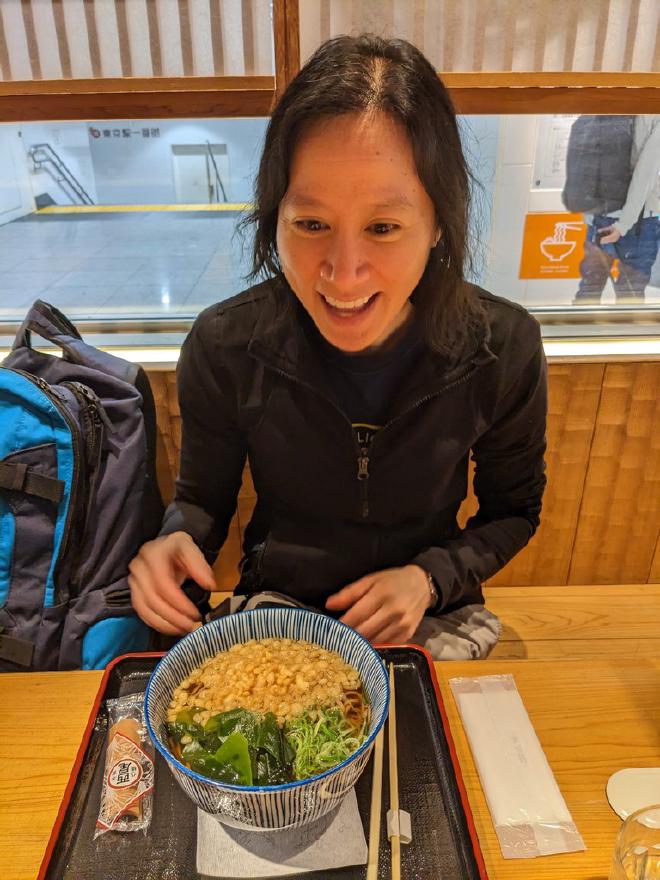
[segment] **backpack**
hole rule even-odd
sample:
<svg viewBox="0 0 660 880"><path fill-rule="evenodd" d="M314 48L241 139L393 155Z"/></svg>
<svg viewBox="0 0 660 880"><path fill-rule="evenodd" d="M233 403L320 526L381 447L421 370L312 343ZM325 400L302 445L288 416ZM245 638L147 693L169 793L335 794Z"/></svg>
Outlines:
<svg viewBox="0 0 660 880"><path fill-rule="evenodd" d="M569 136L566 160L566 179L561 198L568 211L605 215L622 208L625 203L633 171L631 158L634 135L635 116L592 116L584 115L578 117L572 125Z"/></svg>
<svg viewBox="0 0 660 880"><path fill-rule="evenodd" d="M141 367L85 344L75 327L54 307L37 299L19 330L11 351L0 367L0 671L103 668L111 659L125 652L147 649L151 632L132 610L127 566L143 542L157 535L164 511L155 476L155 407L148 379ZM31 345L32 332L62 348L62 357L37 352Z"/></svg>

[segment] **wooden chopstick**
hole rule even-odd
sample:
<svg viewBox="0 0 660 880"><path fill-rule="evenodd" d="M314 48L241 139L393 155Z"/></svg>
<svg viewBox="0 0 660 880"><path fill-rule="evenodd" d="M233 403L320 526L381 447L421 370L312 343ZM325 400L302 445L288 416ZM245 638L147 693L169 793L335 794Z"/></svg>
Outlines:
<svg viewBox="0 0 660 880"><path fill-rule="evenodd" d="M399 803L396 726L396 708L395 689L394 666L390 662L389 669L390 691L390 703L388 719L388 743L389 765L390 809L395 817L399 818ZM400 834L395 834L390 837L391 851L391 880L400 880Z"/></svg>
<svg viewBox="0 0 660 880"><path fill-rule="evenodd" d="M378 871L380 836L382 789L383 749L383 730L382 726L375 740L374 751L371 798L369 842L368 850L367 880L376 880Z"/></svg>
<svg viewBox="0 0 660 880"><path fill-rule="evenodd" d="M382 727L375 740L370 813L370 823L367 870L366 880L377 880L379 855L382 792L383 746L384 731ZM390 810L398 819L399 803L396 726L396 708L394 666L390 662L389 669L390 693L390 702L388 718L388 750L389 768ZM390 836L391 854L391 880L400 880L400 834Z"/></svg>

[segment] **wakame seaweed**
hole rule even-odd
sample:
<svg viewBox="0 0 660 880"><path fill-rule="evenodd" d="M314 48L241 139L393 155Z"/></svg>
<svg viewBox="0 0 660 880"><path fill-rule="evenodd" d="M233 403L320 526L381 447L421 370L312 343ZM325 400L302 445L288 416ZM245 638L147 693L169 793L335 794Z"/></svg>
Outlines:
<svg viewBox="0 0 660 880"><path fill-rule="evenodd" d="M273 785L294 781L293 762L295 755L274 715L269 713L262 717L246 709L235 709L212 716L203 726L194 721L194 716L203 710L194 707L179 713L174 722L166 724L168 734L178 747L183 761L193 770L212 779L238 785Z"/></svg>
<svg viewBox="0 0 660 880"><path fill-rule="evenodd" d="M179 712L175 721L166 725L167 732L176 745L182 761L195 771L212 779L238 785L258 786L282 784L311 777L330 769L345 760L359 748L366 738L366 716L360 729L354 727L337 707L309 709L280 727L273 712L262 715L240 708L213 715L203 726L194 720L195 716L205 710L193 707Z"/></svg>

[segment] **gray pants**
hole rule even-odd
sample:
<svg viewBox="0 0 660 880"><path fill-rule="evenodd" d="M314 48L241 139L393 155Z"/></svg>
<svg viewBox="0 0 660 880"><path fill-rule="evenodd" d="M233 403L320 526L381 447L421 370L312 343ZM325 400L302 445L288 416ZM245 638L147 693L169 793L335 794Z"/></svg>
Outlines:
<svg viewBox="0 0 660 880"><path fill-rule="evenodd" d="M500 620L482 605L472 603L448 614L435 617L426 615L410 641L423 647L430 653L434 660L458 660L485 659L498 641L502 629Z"/></svg>
<svg viewBox="0 0 660 880"><path fill-rule="evenodd" d="M435 660L459 660L482 659L488 655L497 642L501 632L501 624L498 618L482 605L472 604L445 615L424 617L418 629L409 641L425 648ZM234 596L227 600L211 614L210 618L243 610L251 610L260 606L271 604L299 607L306 607L296 600L283 594L264 590L249 597L241 596Z"/></svg>

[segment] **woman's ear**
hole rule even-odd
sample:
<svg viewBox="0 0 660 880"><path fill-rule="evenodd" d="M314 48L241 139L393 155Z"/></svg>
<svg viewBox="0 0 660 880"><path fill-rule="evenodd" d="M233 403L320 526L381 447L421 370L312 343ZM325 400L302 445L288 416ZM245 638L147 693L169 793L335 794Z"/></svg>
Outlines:
<svg viewBox="0 0 660 880"><path fill-rule="evenodd" d="M435 237L433 243L432 247L436 247L438 244L442 236L442 230L438 229Z"/></svg>

